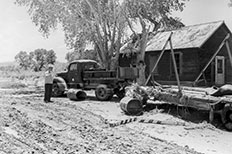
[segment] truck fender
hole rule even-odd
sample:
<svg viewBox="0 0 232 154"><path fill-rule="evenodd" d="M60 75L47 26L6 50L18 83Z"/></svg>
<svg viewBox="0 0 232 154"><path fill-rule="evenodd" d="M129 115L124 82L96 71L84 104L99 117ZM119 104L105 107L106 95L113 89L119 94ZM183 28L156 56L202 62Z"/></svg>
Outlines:
<svg viewBox="0 0 232 154"><path fill-rule="evenodd" d="M67 89L67 85L64 79L60 77L56 77L58 76L54 77L53 82L53 83L57 83L58 85L60 90L62 91L66 91Z"/></svg>

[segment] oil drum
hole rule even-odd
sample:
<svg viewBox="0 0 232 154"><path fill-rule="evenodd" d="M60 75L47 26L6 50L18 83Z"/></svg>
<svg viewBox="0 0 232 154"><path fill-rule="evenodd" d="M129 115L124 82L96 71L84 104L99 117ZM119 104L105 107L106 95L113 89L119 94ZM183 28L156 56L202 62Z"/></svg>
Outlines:
<svg viewBox="0 0 232 154"><path fill-rule="evenodd" d="M130 97L125 97L121 99L120 103L120 107L126 114L133 115L139 115L141 114L143 110L143 106L142 102L138 99Z"/></svg>
<svg viewBox="0 0 232 154"><path fill-rule="evenodd" d="M71 100L79 101L84 100L86 99L87 95L83 90L77 89L69 89L67 92L67 97Z"/></svg>

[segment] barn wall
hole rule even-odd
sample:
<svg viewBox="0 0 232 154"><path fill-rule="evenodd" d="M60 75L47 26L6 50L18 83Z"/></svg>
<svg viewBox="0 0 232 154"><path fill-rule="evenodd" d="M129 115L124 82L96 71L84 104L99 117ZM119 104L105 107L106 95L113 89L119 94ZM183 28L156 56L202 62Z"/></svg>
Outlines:
<svg viewBox="0 0 232 154"><path fill-rule="evenodd" d="M183 54L183 66L182 64L183 71L181 77L180 75L180 80L185 81L194 81L194 80L199 73L199 60L198 53L198 49L194 48L196 49L182 49L181 51Z"/></svg>
<svg viewBox="0 0 232 154"><path fill-rule="evenodd" d="M158 72L157 74L153 74L155 78L155 80L169 80L170 72L170 60L169 53L167 52L165 52L160 61L157 68L157 72ZM155 62L157 58L160 54L162 52L158 51L151 52L153 51L149 52L147 52L145 56L145 62L147 67L146 68L146 74L149 75L150 73L150 72L154 66ZM150 61L153 61L153 66L150 65ZM154 58L154 62L153 60Z"/></svg>
<svg viewBox="0 0 232 154"><path fill-rule="evenodd" d="M200 68L203 69L203 68L207 63L216 51L220 45L221 43L228 33L229 32L225 25L222 25L207 41L202 47L201 49L203 50L199 51L200 62ZM226 46L223 46L223 47L219 53L218 52L218 56L224 56L225 58L225 82L228 83L232 83L232 68L230 64L229 57L227 51ZM207 68L206 73L207 81L210 82L212 83L210 84L214 84L215 80L215 72L214 70L215 66L215 62L213 61L211 65ZM232 44L231 37L229 40L230 44L230 48L232 49Z"/></svg>
<svg viewBox="0 0 232 154"><path fill-rule="evenodd" d="M222 26L216 30L212 36L206 41L200 49L199 48L183 49L174 49L175 52L181 52L183 61L182 64L182 73L180 76L180 80L183 81L193 81L196 79L200 72L205 66L209 61L220 45L222 41L230 31L229 30L224 23ZM171 67L170 51L165 51L165 53L162 58L159 64L158 65L158 69L154 76L156 80L165 81L175 81L175 74L171 74L170 66ZM218 55L224 56L226 65L225 66L226 71L225 72L225 82L227 83L231 83L232 85L232 69L227 51L226 47L224 46L221 50ZM208 83L208 85L212 85L215 84L215 61L213 61L206 70L204 74L206 79ZM146 52L145 61L147 66L146 71L147 76L150 72L150 71L153 66L150 66L150 59L154 59L154 62L162 51L148 51L150 52ZM232 34L229 40L229 43L231 51L232 51Z"/></svg>
<svg viewBox="0 0 232 154"><path fill-rule="evenodd" d="M199 62L198 53L198 49L183 49L179 50L174 50L174 52L178 52L182 53L182 74L180 74L180 80L183 81L193 81L199 73ZM174 73L171 73L171 67L173 67L171 59L170 51L165 51L165 52L158 65L158 69L157 72L159 73L155 73L154 76L156 80L169 81L174 81L176 80L175 75ZM156 60L157 58L161 52L161 51L146 52L146 57L145 59L147 68L146 70L147 74L149 74L153 67L155 63L153 63L153 66L150 66L150 59L152 59Z"/></svg>
<svg viewBox="0 0 232 154"><path fill-rule="evenodd" d="M225 79L226 83L231 83L232 85L232 68L230 62L229 55L228 57L228 52L226 46L224 46L221 51L220 51L218 55L220 56L224 56L225 58ZM230 49L232 49L231 43L230 45Z"/></svg>

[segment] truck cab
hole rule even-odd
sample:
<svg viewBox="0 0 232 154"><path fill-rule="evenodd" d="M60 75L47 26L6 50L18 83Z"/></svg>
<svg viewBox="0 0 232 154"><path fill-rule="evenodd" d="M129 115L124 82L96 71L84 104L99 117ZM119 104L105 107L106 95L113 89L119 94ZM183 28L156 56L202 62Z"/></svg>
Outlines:
<svg viewBox="0 0 232 154"><path fill-rule="evenodd" d="M84 72L89 70L93 70L100 69L100 65L95 61L91 60L78 60L71 62L68 67L67 75L67 79L66 79L68 86L68 88L84 88L84 79L83 81Z"/></svg>

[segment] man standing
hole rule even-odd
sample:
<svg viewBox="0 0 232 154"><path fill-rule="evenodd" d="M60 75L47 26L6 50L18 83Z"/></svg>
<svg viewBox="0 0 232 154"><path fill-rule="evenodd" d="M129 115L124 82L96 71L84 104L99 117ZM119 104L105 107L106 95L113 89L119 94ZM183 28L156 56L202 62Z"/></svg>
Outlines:
<svg viewBox="0 0 232 154"><path fill-rule="evenodd" d="M53 70L53 66L52 64L48 64L48 68L46 72L45 73L45 89L44 98L44 102L48 103L49 102L53 102L49 99L51 99L52 92L52 88L54 75Z"/></svg>

